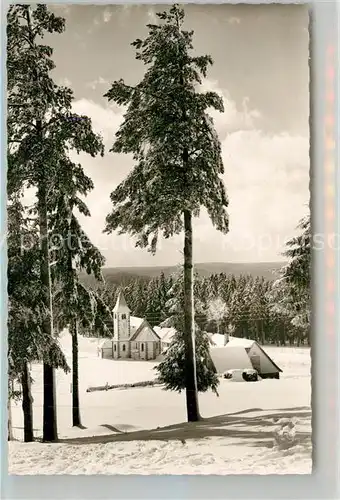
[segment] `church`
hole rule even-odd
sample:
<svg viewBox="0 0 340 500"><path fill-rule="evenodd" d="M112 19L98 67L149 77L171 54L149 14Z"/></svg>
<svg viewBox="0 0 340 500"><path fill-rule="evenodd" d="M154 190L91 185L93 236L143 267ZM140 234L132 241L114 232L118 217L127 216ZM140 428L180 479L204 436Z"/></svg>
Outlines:
<svg viewBox="0 0 340 500"><path fill-rule="evenodd" d="M127 304L123 294L120 290L113 312L113 335L112 339L107 339L102 342L100 346L101 356L103 358L124 359L128 358L136 360L153 360L157 358L161 352L161 338L150 325L146 319L131 316L131 312Z"/></svg>

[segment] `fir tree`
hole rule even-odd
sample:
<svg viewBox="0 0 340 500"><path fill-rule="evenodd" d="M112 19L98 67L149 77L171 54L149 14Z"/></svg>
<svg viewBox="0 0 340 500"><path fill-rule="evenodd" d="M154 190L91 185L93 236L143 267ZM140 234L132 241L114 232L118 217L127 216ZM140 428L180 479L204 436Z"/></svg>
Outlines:
<svg viewBox="0 0 340 500"><path fill-rule="evenodd" d="M94 156L98 152L101 142L99 137L93 134L89 118L72 113L72 91L53 82L50 73L54 66L51 48L40 43L45 33L61 33L64 29L64 19L57 17L49 11L46 5L40 4L34 6L17 4L10 6L7 18L7 28L8 54L7 58L8 108L8 125L10 144L14 145L8 164L8 171L18 183L24 183L37 189L37 215L39 227L40 255L40 282L46 314L43 328L47 335L53 337L53 328L49 244L48 200L53 190L56 180L62 178L68 165L65 161L66 151L73 149L78 153L83 151ZM44 441L53 441L57 439L56 405L54 367L45 357L43 370L44 382L44 400L43 437Z"/></svg>
<svg viewBox="0 0 340 500"><path fill-rule="evenodd" d="M267 303L265 286L263 278L257 277L251 282L250 288L250 302L249 313L251 322L255 325L256 336L256 340L260 341L263 345L265 342L265 324L267 312Z"/></svg>
<svg viewBox="0 0 340 500"><path fill-rule="evenodd" d="M183 266L178 266L176 272L171 276L172 285L167 294L166 307L169 313L168 318L161 323L161 326L175 326L177 319L177 317L183 315L185 299L185 288L184 290L185 275ZM204 305L200 298L200 280L197 272L194 273L194 293L195 299L194 306L195 316L201 316L204 312Z"/></svg>
<svg viewBox="0 0 340 500"><path fill-rule="evenodd" d="M180 392L186 388L185 383L185 373L186 365L184 340L179 320L176 324L179 329L174 336L166 353L164 360L159 363L155 368L158 373L158 379L160 383L164 384L166 390L170 390ZM196 369L197 385L198 392L205 392L211 389L218 397L218 389L219 380L216 369L210 354L210 343L208 335L196 326L195 334Z"/></svg>
<svg viewBox="0 0 340 500"><path fill-rule="evenodd" d="M124 121L116 135L116 141L111 151L118 153L132 153L135 161L135 168L110 196L114 207L107 218L106 232L111 232L115 230L137 236L137 245L156 251L159 234L167 238L184 231L184 327L183 331L185 350L187 416L189 421L197 421L199 417L195 371L193 292L192 218L199 215L201 206L205 207L214 226L225 234L228 230L227 197L221 176L224 172L220 143L207 110L211 107L223 112L223 100L214 92L198 93L198 87L212 62L211 56L194 56L192 43L193 33L183 30L184 10L177 5L173 5L169 11L157 14L160 24L148 24L149 35L143 40L139 39L132 43L136 50L136 58L148 66L141 82L134 87L125 84L123 80L116 81L106 95L109 100L128 107Z"/></svg>
<svg viewBox="0 0 340 500"><path fill-rule="evenodd" d="M216 298L209 302L207 313L208 319L212 320L216 323L217 327L217 333L220 333L220 326L221 322L227 318L228 314L228 307L226 303L219 297L216 297Z"/></svg>
<svg viewBox="0 0 340 500"><path fill-rule="evenodd" d="M154 326L158 324L161 320L161 309L159 301L158 290L158 278L153 278L148 282L146 297L147 297L146 312L146 316L151 325Z"/></svg>
<svg viewBox="0 0 340 500"><path fill-rule="evenodd" d="M54 191L49 201L50 225L52 235L58 236L54 253L56 260L53 270L53 276L59 285L59 290L55 297L58 304L59 315L58 319L62 319L63 324L68 324L72 338L72 416L73 426L81 426L79 398L78 353L78 345L79 323L84 327L91 327L95 324L98 298L92 291L87 289L79 280L79 272L84 271L88 274L93 274L97 280L102 281L101 269L104 263L104 259L100 252L91 242L83 230L76 215L76 210L86 217L91 215L86 205L79 196L86 196L94 186L89 177L84 174L82 167L65 157L65 163L64 176L56 181Z"/></svg>
<svg viewBox="0 0 340 500"><path fill-rule="evenodd" d="M230 318L230 322L234 329L234 335L242 337L247 337L249 328L249 322L251 288L251 282L250 278L242 275L237 279L236 286L231 297L229 311Z"/></svg>
<svg viewBox="0 0 340 500"><path fill-rule="evenodd" d="M165 384L166 389L173 390L181 392L185 387L185 339L183 335L184 325L183 304L184 306L184 274L182 267L182 272L178 270L175 276L173 287L169 291L169 298L167 302L167 307L170 313L170 317L161 324L163 326L176 328L176 333L165 355L165 359L156 367L161 383ZM206 392L209 388L217 394L217 387L219 382L215 367L210 354L210 343L208 335L203 331L195 321L195 332L194 343L196 355L196 367L195 365L198 392ZM202 303L197 300L195 300L196 313L202 313ZM195 297L198 297L197 289L198 289L199 280L195 278Z"/></svg>
<svg viewBox="0 0 340 500"><path fill-rule="evenodd" d="M42 361L50 364L55 368L61 368L66 372L70 370L56 338L50 335L44 328L44 322L48 313L41 293L39 255L39 235L35 224L31 222L21 202L20 192L8 193L9 198L7 210L8 218L8 274L8 348L9 382L16 379L21 383L22 391L20 395L12 391L9 395L9 399L21 397L24 416L24 441L28 442L33 440L33 414L31 388L31 378L28 365L32 362Z"/></svg>
<svg viewBox="0 0 340 500"><path fill-rule="evenodd" d="M310 291L311 261L311 234L310 215L301 220L298 226L300 233L298 236L293 238L286 243L287 248L283 255L288 259L288 264L283 267L280 272L280 277L274 282L272 293L273 310L289 318L294 328L300 330L302 336L309 337L310 323L311 299Z"/></svg>

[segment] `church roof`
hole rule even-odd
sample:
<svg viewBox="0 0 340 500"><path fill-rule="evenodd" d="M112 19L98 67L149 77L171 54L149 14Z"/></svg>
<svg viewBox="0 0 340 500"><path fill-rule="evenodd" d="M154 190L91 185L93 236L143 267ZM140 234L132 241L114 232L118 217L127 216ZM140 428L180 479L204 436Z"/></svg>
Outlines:
<svg viewBox="0 0 340 500"><path fill-rule="evenodd" d="M118 295L118 296L115 307L114 306L113 312L118 312L122 313L126 312L129 313L130 311L130 310L126 302L124 295L122 291L120 291Z"/></svg>
<svg viewBox="0 0 340 500"><path fill-rule="evenodd" d="M138 328L140 327L144 320L145 319L133 316L130 316L130 326L131 334L135 333Z"/></svg>
<svg viewBox="0 0 340 500"><path fill-rule="evenodd" d="M132 341L136 340L140 332L145 328L149 329L152 333L155 338L153 339L159 341L160 339L159 335L157 333L154 328L150 325L148 321L144 318L141 322L137 329L136 329L133 331L131 331L131 335L129 340ZM135 320L137 319L141 319L139 318L135 318Z"/></svg>

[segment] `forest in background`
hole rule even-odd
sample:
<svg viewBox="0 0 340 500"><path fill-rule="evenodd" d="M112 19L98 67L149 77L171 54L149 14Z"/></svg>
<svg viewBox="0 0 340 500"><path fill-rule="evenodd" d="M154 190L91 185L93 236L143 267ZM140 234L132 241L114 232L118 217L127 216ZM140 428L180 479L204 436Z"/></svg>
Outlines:
<svg viewBox="0 0 340 500"><path fill-rule="evenodd" d="M273 292L273 288L276 282L274 273L272 280L248 274L236 276L232 274L221 273L202 276L195 272L195 319L201 329L213 333L228 333L240 337L248 337L256 340L263 344L291 345L309 344L309 329L292 324L291 318L287 311L277 311L276 296ZM94 284L90 287L99 295L107 306L106 311L112 311L120 289L122 289L133 316L146 318L153 327L165 321L170 316L169 305L174 284L180 277L180 268L174 273L168 276L161 272L159 276L151 278L141 277L125 277L123 283L114 283L110 281ZM113 333L111 316L107 313L104 320L96 324L101 325L105 323L107 330L103 330L100 326L96 327L83 329L83 334L108 336Z"/></svg>

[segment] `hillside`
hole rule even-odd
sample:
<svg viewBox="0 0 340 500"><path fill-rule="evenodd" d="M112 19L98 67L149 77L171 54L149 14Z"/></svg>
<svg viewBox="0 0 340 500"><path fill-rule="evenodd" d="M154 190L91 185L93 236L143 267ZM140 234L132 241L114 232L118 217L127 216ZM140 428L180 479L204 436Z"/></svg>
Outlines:
<svg viewBox="0 0 340 500"><path fill-rule="evenodd" d="M270 280L275 278L275 274L282 266L284 262L268 262L246 263L211 263L200 263L195 265L195 269L200 276L210 276L211 274L220 273L233 274L237 276L244 274L249 274L253 276L260 276ZM160 275L162 271L167 276L175 272L177 268L176 266L156 266L152 267L130 267L108 268L103 268L103 273L105 280L109 283L121 284L138 277L147 280ZM96 282L93 277L82 273L81 278L84 283L93 284Z"/></svg>

